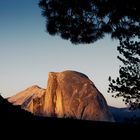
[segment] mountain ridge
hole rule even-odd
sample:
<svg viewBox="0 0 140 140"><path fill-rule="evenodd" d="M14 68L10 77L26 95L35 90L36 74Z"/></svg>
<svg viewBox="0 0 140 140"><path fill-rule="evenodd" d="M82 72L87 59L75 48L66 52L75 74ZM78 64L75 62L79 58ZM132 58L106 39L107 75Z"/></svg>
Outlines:
<svg viewBox="0 0 140 140"><path fill-rule="evenodd" d="M57 72L50 72L48 78L47 88L46 89L40 88L40 87L36 85L32 86L10 98L7 100L15 105L21 105L22 108L36 115L43 116L47 116L54 117L54 116L62 118L64 117L88 120L107 121L114 121L113 117L110 112L108 108L107 102L103 96L95 86L93 82L86 75L79 72L73 71L67 70L69 71Z"/></svg>

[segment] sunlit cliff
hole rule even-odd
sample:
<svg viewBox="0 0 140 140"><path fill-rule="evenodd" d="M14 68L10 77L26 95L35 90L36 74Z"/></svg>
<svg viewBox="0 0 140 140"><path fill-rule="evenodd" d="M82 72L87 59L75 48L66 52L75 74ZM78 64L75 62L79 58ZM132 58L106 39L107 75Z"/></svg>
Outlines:
<svg viewBox="0 0 140 140"><path fill-rule="evenodd" d="M69 118L73 118L87 120L108 121L114 121L113 117L109 111L107 104L104 97L103 96L98 90L95 86L93 82L85 75L81 73L74 71L65 71L63 72L51 72L50 71L46 90L36 86L34 86L30 87L23 91L9 98L8 100L15 105L21 105L22 108L36 115L54 117Z"/></svg>

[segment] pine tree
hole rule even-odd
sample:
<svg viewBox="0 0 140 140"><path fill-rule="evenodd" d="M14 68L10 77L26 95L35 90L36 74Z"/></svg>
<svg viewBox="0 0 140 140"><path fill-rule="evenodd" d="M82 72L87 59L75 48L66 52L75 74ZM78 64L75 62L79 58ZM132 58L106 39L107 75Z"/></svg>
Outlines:
<svg viewBox="0 0 140 140"><path fill-rule="evenodd" d="M132 109L140 108L140 42L133 40L133 41L128 38L126 39L120 39L120 46L117 47L117 48L119 52L122 56L118 56L118 58L123 64L123 66L120 66L119 75L115 80L110 77L109 78L110 83L109 86L108 92L115 93L114 97L123 97L123 100L125 103L127 105Z"/></svg>

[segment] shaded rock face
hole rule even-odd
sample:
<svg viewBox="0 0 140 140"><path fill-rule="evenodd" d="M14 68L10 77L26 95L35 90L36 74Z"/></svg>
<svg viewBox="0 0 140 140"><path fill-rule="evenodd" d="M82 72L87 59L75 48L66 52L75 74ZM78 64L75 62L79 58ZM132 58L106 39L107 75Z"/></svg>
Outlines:
<svg viewBox="0 0 140 140"><path fill-rule="evenodd" d="M100 92L97 89L93 83L87 76L81 73L73 71L63 71L65 72L56 73L58 72L53 72L49 73L48 83L47 88L46 90L35 86L32 87L34 91L36 88L36 92L31 91L26 94L24 92L24 96L26 95L26 99L25 97L22 96L22 102L17 100L21 99L16 97L23 95L23 92L22 94L20 93L8 99L12 103L21 105L22 107L23 108L37 115L47 116L66 117L87 120L108 121L113 121L113 118L109 111L107 104L104 98ZM29 89L25 90L26 92L31 88L27 88Z"/></svg>

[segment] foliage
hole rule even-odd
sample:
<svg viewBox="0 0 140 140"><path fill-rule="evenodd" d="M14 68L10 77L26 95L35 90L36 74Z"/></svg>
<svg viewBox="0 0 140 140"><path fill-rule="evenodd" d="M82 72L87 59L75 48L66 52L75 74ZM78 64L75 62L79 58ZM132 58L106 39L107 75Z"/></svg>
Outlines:
<svg viewBox="0 0 140 140"><path fill-rule="evenodd" d="M133 41L127 38L128 39L122 40L121 38L120 42L120 46L118 46L118 50L121 55L123 55L123 57L118 56L118 58L124 65L125 66L121 66L119 72L119 77L115 80L110 77L109 78L110 83L109 86L109 92L114 92L116 93L115 97L123 97L124 102L128 105L131 109L140 108L140 42L136 41L137 40Z"/></svg>
<svg viewBox="0 0 140 140"><path fill-rule="evenodd" d="M43 15L46 19L46 27L48 32L52 35L59 35L64 39L70 40L71 42L76 44L83 43L91 43L96 41L99 39L103 38L106 33L111 34L112 38L127 37L132 37L136 35L140 35L140 14L139 1L137 0L82 0L40 0L39 6L42 8L42 13Z"/></svg>

